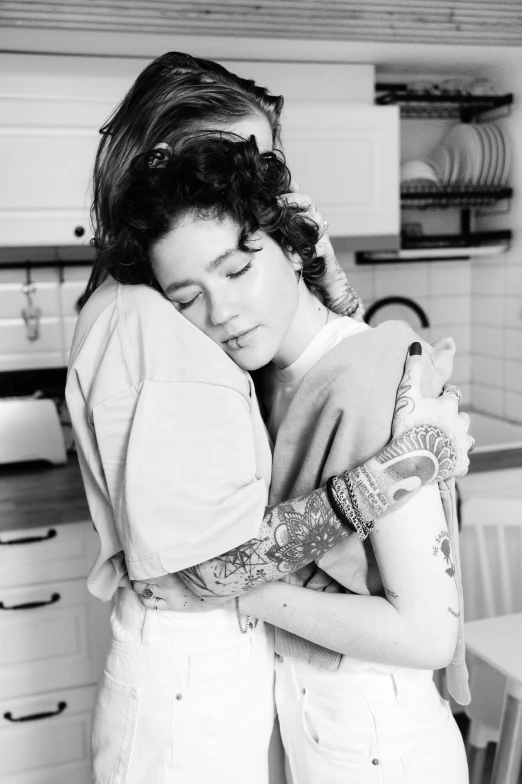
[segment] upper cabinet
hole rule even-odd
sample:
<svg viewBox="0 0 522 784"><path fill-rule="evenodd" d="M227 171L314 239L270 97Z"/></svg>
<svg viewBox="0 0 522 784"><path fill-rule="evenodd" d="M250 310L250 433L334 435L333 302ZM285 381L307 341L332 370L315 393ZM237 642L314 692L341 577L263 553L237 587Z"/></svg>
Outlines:
<svg viewBox="0 0 522 784"><path fill-rule="evenodd" d="M351 104L299 104L287 103L283 117L283 146L288 165L301 190L310 196L328 221L330 237L349 238L348 246L353 248L390 247L399 240L399 113L397 107L381 107Z"/></svg>
<svg viewBox="0 0 522 784"><path fill-rule="evenodd" d="M147 61L142 60L10 55L0 55L0 247L86 245L92 235L89 217L92 169L99 138L99 131ZM360 250L394 246L399 233L399 128L397 107L377 107L373 105L373 66L361 65L223 62L242 76L249 75L285 96L283 143L288 165L303 191L311 196L330 223L330 236L349 239L346 247Z"/></svg>

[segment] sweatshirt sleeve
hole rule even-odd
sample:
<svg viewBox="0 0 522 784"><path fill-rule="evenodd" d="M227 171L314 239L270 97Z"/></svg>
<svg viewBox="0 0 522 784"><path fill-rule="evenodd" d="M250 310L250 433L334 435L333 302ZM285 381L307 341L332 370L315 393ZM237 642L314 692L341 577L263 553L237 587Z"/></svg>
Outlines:
<svg viewBox="0 0 522 784"><path fill-rule="evenodd" d="M257 477L255 447L248 401L234 388L197 382L160 382L145 380L138 394L125 454L121 456L125 465L121 493L116 505L116 523L123 548L130 578L144 580L183 569L218 555L256 536L262 520L267 499L266 481ZM110 400L94 410L94 424L110 438L110 428L106 425L115 418Z"/></svg>

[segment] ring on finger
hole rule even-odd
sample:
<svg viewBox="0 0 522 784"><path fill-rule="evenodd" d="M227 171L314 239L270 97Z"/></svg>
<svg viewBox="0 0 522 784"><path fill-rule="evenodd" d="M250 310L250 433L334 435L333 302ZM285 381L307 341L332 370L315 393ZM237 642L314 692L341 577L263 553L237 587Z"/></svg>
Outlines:
<svg viewBox="0 0 522 784"><path fill-rule="evenodd" d="M325 219L323 222L323 231L326 231L328 228L329 224L327 220Z"/></svg>
<svg viewBox="0 0 522 784"><path fill-rule="evenodd" d="M457 403L459 406L462 399L462 394L458 387L454 385L449 384L444 386L443 391L444 394L450 394L457 398Z"/></svg>
<svg viewBox="0 0 522 784"><path fill-rule="evenodd" d="M472 436L472 440L470 448L468 449L468 453L470 453L475 449L476 445L475 437L474 439Z"/></svg>
<svg viewBox="0 0 522 784"><path fill-rule="evenodd" d="M154 602L154 609L155 611L159 611L159 602L162 600L158 597L155 597Z"/></svg>
<svg viewBox="0 0 522 784"><path fill-rule="evenodd" d="M143 596L144 596L149 599L154 597L154 593L153 589L150 584L147 584L143 592Z"/></svg>

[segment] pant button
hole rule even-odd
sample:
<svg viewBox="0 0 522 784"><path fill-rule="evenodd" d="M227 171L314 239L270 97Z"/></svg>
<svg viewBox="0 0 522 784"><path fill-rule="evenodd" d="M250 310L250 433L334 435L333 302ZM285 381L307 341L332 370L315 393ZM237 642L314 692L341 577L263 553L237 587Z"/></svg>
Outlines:
<svg viewBox="0 0 522 784"><path fill-rule="evenodd" d="M304 687L302 690L302 694L304 695L306 694L306 690Z"/></svg>
<svg viewBox="0 0 522 784"><path fill-rule="evenodd" d="M276 661L279 662L283 662L283 658L280 654L276 654Z"/></svg>
<svg viewBox="0 0 522 784"><path fill-rule="evenodd" d="M183 699L183 695L179 693L177 694L176 695L176 700L178 700L178 701Z"/></svg>
<svg viewBox="0 0 522 784"><path fill-rule="evenodd" d="M380 763L379 764L379 759L375 758L373 759L372 760L372 764L375 765L379 765Z"/></svg>

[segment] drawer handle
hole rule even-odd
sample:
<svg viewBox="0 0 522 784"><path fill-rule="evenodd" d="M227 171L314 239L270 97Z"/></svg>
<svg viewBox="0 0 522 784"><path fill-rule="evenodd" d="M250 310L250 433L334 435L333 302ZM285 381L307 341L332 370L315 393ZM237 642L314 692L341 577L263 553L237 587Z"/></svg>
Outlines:
<svg viewBox="0 0 522 784"><path fill-rule="evenodd" d="M59 593L53 593L49 601L42 601L30 602L18 605L10 606L5 606L3 602L0 602L0 610L19 610L32 609L53 604L59 601L61 597Z"/></svg>
<svg viewBox="0 0 522 784"><path fill-rule="evenodd" d="M9 721L14 723L17 722L25 722L39 720L48 718L53 717L59 715L67 708L67 704L64 700L58 703L57 711L52 712L48 712L26 715L28 716L22 716L18 718L14 718L11 712L4 713L4 718Z"/></svg>
<svg viewBox="0 0 522 784"><path fill-rule="evenodd" d="M16 539L8 540L0 540L0 545L11 545L26 544L45 541L49 540L56 537L57 533L55 529L50 529L47 534L43 536L33 537L24 537Z"/></svg>

